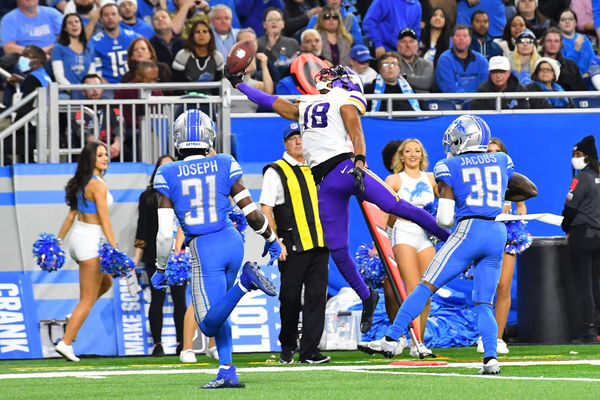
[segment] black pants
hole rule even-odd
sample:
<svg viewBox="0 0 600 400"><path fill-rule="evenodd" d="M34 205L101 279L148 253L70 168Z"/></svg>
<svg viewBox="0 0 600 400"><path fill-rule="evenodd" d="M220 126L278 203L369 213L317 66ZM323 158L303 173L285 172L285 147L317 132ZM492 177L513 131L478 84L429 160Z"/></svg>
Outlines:
<svg viewBox="0 0 600 400"><path fill-rule="evenodd" d="M166 294L166 290L155 289L150 283L151 293L151 301L148 316L150 324L150 329L154 344L161 343L161 335L163 323L163 307ZM174 305L173 315L176 331L176 339L178 343L183 343L183 331L184 319L187 308L186 297L186 288L187 284L180 286L170 286L171 294ZM155 265L149 264L145 264L145 268L149 278L151 278L155 271Z"/></svg>
<svg viewBox="0 0 600 400"><path fill-rule="evenodd" d="M574 303L571 309L576 314L572 316L573 318L574 328L578 334L577 336L582 336L586 329L592 328L594 324L594 305L600 312L600 237L596 236L594 231L585 225L581 225L572 228L569 233L569 240L568 244L571 270L571 279L575 295L569 301Z"/></svg>
<svg viewBox="0 0 600 400"><path fill-rule="evenodd" d="M290 245L286 261L278 263L281 277L281 285L279 298L280 304L281 329L279 338L282 348L295 349L297 345L297 339L299 316L301 309L303 314L302 331L299 353L300 360L308 358L316 352L323 332L326 300L326 294L328 282L328 267L329 253L326 248L316 248L300 253L293 252ZM303 284L305 288L304 297L304 304L301 303L302 290Z"/></svg>

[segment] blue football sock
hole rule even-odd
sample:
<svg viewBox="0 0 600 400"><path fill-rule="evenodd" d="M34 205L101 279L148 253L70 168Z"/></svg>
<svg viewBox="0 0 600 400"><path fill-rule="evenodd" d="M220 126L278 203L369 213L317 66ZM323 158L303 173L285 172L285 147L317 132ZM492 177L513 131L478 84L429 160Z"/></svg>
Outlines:
<svg viewBox="0 0 600 400"><path fill-rule="evenodd" d="M413 292L406 298L397 314L393 324L388 329L386 335L387 336L397 341L405 330L409 323L417 317L423 310L428 300L433 294L431 290L423 283L419 283Z"/></svg>
<svg viewBox="0 0 600 400"><path fill-rule="evenodd" d="M475 304L475 311L477 315L479 332L481 336L485 352L483 356L497 358L497 333L498 327L494 315L492 306L489 304Z"/></svg>
<svg viewBox="0 0 600 400"><path fill-rule="evenodd" d="M219 331L239 301L246 292L238 284L234 284L232 288L226 292L225 296L216 304L211 306L206 315L199 325L202 332L208 337L214 337Z"/></svg>
<svg viewBox="0 0 600 400"><path fill-rule="evenodd" d="M229 320L226 320L219 331L215 336L215 341L219 356L219 360L220 368L229 368L223 364L232 364L232 343L231 326Z"/></svg>

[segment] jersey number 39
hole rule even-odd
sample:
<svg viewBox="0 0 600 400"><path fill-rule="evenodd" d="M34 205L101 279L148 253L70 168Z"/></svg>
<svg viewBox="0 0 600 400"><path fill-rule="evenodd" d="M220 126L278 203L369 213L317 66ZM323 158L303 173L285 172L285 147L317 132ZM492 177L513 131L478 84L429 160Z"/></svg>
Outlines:
<svg viewBox="0 0 600 400"><path fill-rule="evenodd" d="M196 178L186 179L181 182L182 194L184 196L194 195L190 200L190 211L185 212L185 221L186 225L197 225L216 222L218 218L216 207L216 175L205 175L206 186L201 178ZM205 214L205 208L208 204L208 221L206 221Z"/></svg>
<svg viewBox="0 0 600 400"><path fill-rule="evenodd" d="M482 171L479 167L465 168L462 171L463 183L471 183L471 192L466 198L465 203L469 206L484 206L484 200L487 206L496 208L502 206L501 196L502 190L502 183L500 167L496 165L492 166L487 166L483 168L483 177Z"/></svg>

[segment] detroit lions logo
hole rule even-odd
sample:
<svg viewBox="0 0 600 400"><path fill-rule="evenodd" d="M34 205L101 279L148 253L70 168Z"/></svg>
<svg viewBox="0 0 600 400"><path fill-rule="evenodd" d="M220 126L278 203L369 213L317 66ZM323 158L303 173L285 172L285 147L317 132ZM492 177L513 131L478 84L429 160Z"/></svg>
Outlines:
<svg viewBox="0 0 600 400"><path fill-rule="evenodd" d="M428 193L431 192L431 189L429 185L428 185L424 182L418 182L415 187L413 191L411 191L407 188L403 189L410 194L410 197L409 202L412 202L411 203L417 198L421 197L424 193Z"/></svg>

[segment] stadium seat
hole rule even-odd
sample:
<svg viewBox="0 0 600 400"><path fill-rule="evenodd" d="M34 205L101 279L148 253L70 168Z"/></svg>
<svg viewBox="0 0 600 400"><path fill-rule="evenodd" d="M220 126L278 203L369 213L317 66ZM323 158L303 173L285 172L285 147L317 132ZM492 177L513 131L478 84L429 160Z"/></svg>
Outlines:
<svg viewBox="0 0 600 400"><path fill-rule="evenodd" d="M425 107L426 109L431 111L448 110L456 110L455 104L452 101L448 100L424 100Z"/></svg>
<svg viewBox="0 0 600 400"><path fill-rule="evenodd" d="M600 97L583 97L579 98L573 98L574 105L578 108L600 108Z"/></svg>

